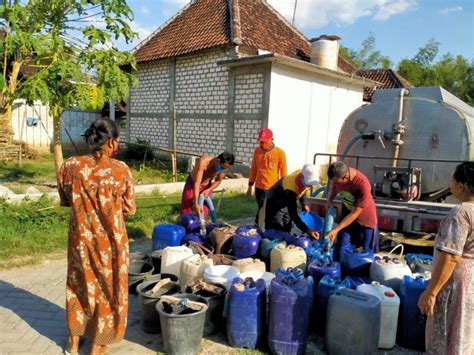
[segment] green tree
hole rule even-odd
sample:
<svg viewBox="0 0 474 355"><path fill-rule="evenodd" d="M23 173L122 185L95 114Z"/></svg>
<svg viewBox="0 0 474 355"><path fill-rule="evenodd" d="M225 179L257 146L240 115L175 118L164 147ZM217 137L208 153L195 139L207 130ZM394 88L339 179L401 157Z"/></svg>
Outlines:
<svg viewBox="0 0 474 355"><path fill-rule="evenodd" d="M455 57L449 53L445 54L437 61L435 61L439 51L439 43L432 38L427 44L419 49L417 54L411 59L403 59L399 64L399 73L408 80L415 86L441 86L469 104L474 105L474 61L469 62L467 59L459 55Z"/></svg>
<svg viewBox="0 0 474 355"><path fill-rule="evenodd" d="M340 54L352 64L356 68L362 70L381 68L388 69L393 65L389 57L385 56L378 50L376 50L375 45L376 40L373 33L369 33L368 37L362 42L360 49L356 51L345 47L341 47Z"/></svg>
<svg viewBox="0 0 474 355"><path fill-rule="evenodd" d="M122 70L121 65L129 64L135 69L135 60L129 52L120 51L112 45L112 41L122 38L128 43L136 36L127 22L132 20L132 13L125 0L30 0L22 2L9 0L0 6L0 17L2 21L0 31L4 38L0 46L2 75L0 81L0 122L4 125L9 124L12 104L15 99L24 98L30 102L38 100L49 106L54 121L53 144L56 170L60 167L63 161L61 145L61 115L65 110L77 107L84 109L100 109L110 98L119 101L127 98L130 86L136 85L136 80L133 75ZM29 69L30 75L25 75L25 69Z"/></svg>

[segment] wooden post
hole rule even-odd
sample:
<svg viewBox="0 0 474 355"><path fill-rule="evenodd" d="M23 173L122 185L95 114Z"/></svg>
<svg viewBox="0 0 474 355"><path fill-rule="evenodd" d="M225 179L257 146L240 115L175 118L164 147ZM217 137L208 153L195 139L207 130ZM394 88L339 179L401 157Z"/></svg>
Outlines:
<svg viewBox="0 0 474 355"><path fill-rule="evenodd" d="M173 149L172 158L172 180L173 182L177 182L177 156L176 158L177 152L177 144L176 133L177 125L176 110L175 103L173 103L173 113L172 111L173 117L173 121L172 134L173 138L172 145Z"/></svg>

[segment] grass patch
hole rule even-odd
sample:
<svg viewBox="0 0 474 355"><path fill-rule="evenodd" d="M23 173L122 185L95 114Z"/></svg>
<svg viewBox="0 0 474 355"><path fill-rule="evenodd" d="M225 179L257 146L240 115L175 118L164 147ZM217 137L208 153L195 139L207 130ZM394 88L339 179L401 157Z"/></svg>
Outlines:
<svg viewBox="0 0 474 355"><path fill-rule="evenodd" d="M33 160L24 160L22 166L12 162L0 162L0 183L9 188L16 193L25 193L26 188L32 185L36 185L39 191L46 192L50 189L55 187L56 183L54 160L53 154L44 154ZM126 158L125 154L119 157L130 167L135 184L155 184L171 182L172 180L171 162L161 161L154 158L146 161ZM185 181L187 176L184 165L179 165L177 175L178 181Z"/></svg>
<svg viewBox="0 0 474 355"><path fill-rule="evenodd" d="M67 247L68 221L70 212L69 208L59 207L56 202L52 202L45 197L36 202L24 202L18 205L12 205L0 200L0 268L9 268L26 264L24 258L28 258L28 264L37 262L46 255L57 253L64 253ZM153 226L162 223L174 223L178 215L180 196L163 196L157 194L137 197L137 214L126 221L127 228L130 240L136 240L144 238L150 238ZM256 202L252 199L248 199L242 194L229 194L223 196L218 216L220 221L228 221L252 217L256 212Z"/></svg>
<svg viewBox="0 0 474 355"><path fill-rule="evenodd" d="M17 164L12 162L0 162L0 181L13 182L25 184L35 184L56 183L54 163L54 158L52 154L44 154L33 160L24 160L24 161L21 167Z"/></svg>

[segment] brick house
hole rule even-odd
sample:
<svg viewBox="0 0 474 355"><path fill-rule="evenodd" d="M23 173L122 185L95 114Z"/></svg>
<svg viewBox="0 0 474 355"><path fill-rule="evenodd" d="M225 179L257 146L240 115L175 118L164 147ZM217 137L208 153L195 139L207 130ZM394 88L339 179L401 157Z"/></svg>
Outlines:
<svg viewBox="0 0 474 355"><path fill-rule="evenodd" d="M145 138L157 147L172 147L172 106L176 106L178 150L201 154L215 155L224 150L232 151L238 159L250 164L259 128L268 127L274 131L276 143L286 151L290 171L313 159L313 154L319 151L335 152L340 126L347 115L362 104L363 86L373 87L378 83L353 75L354 68L340 56L336 56L337 68L329 69L310 63L311 42L263 0L193 0L134 49L138 65L137 75L140 86L130 92L128 136L130 142Z"/></svg>
<svg viewBox="0 0 474 355"><path fill-rule="evenodd" d="M414 86L411 83L397 72L390 69L371 69L367 70L359 70L355 72L356 75L372 80L376 81L382 85L377 87L377 90L383 89L406 88L410 88ZM364 95L363 99L367 102L371 102L375 89L367 86L364 90Z"/></svg>

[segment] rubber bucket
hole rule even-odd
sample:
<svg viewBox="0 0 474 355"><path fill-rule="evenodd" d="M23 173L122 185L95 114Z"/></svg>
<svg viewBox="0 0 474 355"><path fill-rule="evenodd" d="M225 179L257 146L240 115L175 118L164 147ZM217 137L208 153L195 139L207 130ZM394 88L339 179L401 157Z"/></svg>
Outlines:
<svg viewBox="0 0 474 355"><path fill-rule="evenodd" d="M153 251L150 255L154 269L153 274L160 274L161 270L161 260L162 250L155 250L157 251Z"/></svg>
<svg viewBox="0 0 474 355"><path fill-rule="evenodd" d="M162 338L165 351L168 354L185 355L198 354L203 334L205 319L208 307L208 303L206 299L200 296L189 294L180 294L172 296L181 299L186 298L192 301L203 303L207 306L199 311L188 312L188 310L182 314L165 313L163 304L161 300L156 304L156 309L159 314L162 333Z"/></svg>
<svg viewBox="0 0 474 355"><path fill-rule="evenodd" d="M224 329L225 327L223 316L225 297L226 297L227 291L223 285L215 283L208 283L222 288L222 292L219 294L215 294L205 290L199 290L192 294L200 296L204 298L208 301L208 308L205 321L203 334L205 337L217 333L220 329ZM191 293L190 289L184 286L183 290L187 293Z"/></svg>
<svg viewBox="0 0 474 355"><path fill-rule="evenodd" d="M132 259L129 264L128 283L128 291L132 294L136 294L136 289L137 285L141 283L146 277L150 277L154 270L154 268L151 261L147 258L140 260L136 260Z"/></svg>
<svg viewBox="0 0 474 355"><path fill-rule="evenodd" d="M160 333L161 329L159 316L155 307L157 303L162 295L174 295L181 292L181 286L176 282L171 282L161 287L153 296L147 295L147 292L151 290L162 278L166 278L166 274L161 275L155 275L152 277L160 276L160 279L154 281L144 282L137 286L138 300L141 317L140 320L140 328L147 333Z"/></svg>

